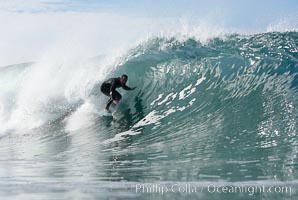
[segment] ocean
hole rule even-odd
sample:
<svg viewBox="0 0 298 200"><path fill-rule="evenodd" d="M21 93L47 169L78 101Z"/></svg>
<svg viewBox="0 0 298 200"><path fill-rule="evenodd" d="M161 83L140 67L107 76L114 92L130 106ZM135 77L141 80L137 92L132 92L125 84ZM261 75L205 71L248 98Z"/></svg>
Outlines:
<svg viewBox="0 0 298 200"><path fill-rule="evenodd" d="M193 37L150 37L119 55L104 55L71 62L33 62L0 67L0 199L230 199L298 199L298 160L297 156L298 148L297 123L298 119L298 34L295 30L290 32L270 32L254 34L227 34L201 41ZM127 85L138 87L133 91L117 90L124 96L112 117L106 117L98 115L109 99L100 92L100 86L103 81L111 77L118 77L125 73L129 77Z"/></svg>

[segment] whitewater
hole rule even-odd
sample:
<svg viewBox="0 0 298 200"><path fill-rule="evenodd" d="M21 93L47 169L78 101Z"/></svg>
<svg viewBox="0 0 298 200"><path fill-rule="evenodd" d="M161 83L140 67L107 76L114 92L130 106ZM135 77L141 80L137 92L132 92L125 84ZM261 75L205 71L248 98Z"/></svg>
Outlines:
<svg viewBox="0 0 298 200"><path fill-rule="evenodd" d="M298 138L297 133L298 105L298 31L270 31L250 34L231 33L219 34L203 37L192 34L151 35L117 54L113 53L77 60L42 60L33 62L0 67L0 196L12 199L102 199L108 196L117 199L179 199L183 198L194 199L238 199L243 196L247 199L296 199L298 182L297 165ZM123 97L112 119L97 115L108 100L100 91L100 85L107 78L121 76L123 73L129 75L128 86L138 86L136 90L129 92L119 89ZM217 187L275 187L275 192L256 192L251 195L252 191L230 193L212 192L213 185ZM198 190L177 191L187 185ZM291 192L282 192L281 187L291 188ZM161 188L169 188L168 192L161 194ZM139 186L147 190L138 190ZM154 191L153 184L158 184Z"/></svg>

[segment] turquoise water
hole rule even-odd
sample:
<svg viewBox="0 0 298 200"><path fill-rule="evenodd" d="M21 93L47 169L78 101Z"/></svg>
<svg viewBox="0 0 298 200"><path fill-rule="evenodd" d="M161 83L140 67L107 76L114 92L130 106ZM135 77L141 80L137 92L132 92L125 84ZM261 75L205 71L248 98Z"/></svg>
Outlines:
<svg viewBox="0 0 298 200"><path fill-rule="evenodd" d="M2 127L0 143L0 193L1 199L175 199L297 199L297 188L298 182L297 163L298 139L297 135L298 99L297 95L298 83L298 32L273 32L253 35L228 35L223 38L213 38L204 44L192 38L152 38L129 50L112 64L102 63L103 57L95 58L74 68L68 68L65 64L53 69L45 65L33 63L0 68L0 122ZM124 73L129 74L128 86L138 86L132 93L118 89L124 97L112 118L100 117L94 111L102 108L107 99L100 94L99 85L106 78L120 75ZM101 72L100 79L93 74Z"/></svg>

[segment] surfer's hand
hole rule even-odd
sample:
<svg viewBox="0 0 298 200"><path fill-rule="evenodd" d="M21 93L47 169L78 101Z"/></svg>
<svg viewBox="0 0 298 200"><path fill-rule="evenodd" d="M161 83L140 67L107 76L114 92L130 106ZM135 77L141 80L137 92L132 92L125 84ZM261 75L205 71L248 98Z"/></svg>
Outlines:
<svg viewBox="0 0 298 200"><path fill-rule="evenodd" d="M135 87L131 88L131 90L133 90L137 88L138 87Z"/></svg>

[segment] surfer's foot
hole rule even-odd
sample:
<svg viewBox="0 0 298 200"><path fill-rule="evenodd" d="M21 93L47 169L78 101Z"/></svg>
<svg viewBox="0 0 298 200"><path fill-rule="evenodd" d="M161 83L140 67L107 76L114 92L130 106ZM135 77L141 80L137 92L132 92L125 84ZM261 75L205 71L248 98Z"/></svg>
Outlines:
<svg viewBox="0 0 298 200"><path fill-rule="evenodd" d="M103 109L105 110L105 112L111 113L111 111L107 108Z"/></svg>

